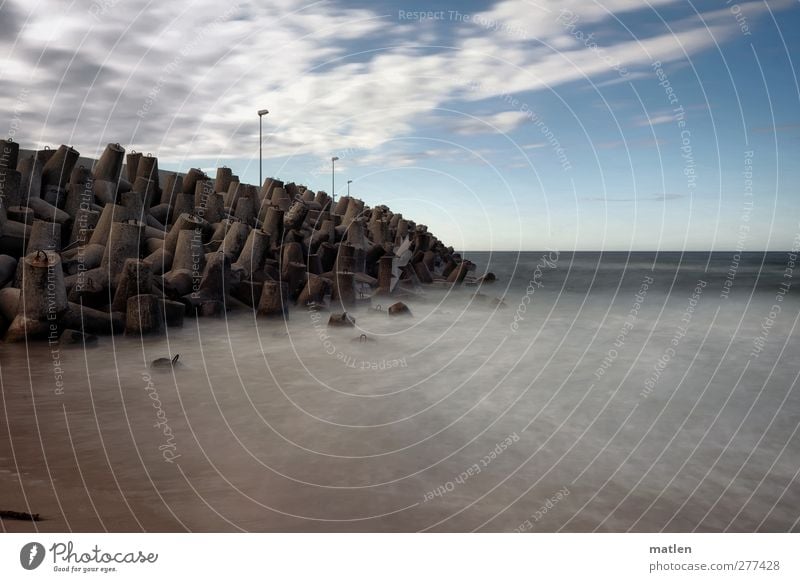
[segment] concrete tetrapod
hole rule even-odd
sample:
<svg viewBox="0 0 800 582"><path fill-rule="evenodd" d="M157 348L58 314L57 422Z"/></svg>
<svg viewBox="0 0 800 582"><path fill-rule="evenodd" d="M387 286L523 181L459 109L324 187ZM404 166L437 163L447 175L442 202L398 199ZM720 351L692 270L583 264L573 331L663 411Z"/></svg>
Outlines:
<svg viewBox="0 0 800 582"><path fill-rule="evenodd" d="M288 287L285 283L277 281L264 281L261 297L258 304L257 313L262 316L285 316L288 312L288 302L287 298L288 292Z"/></svg>
<svg viewBox="0 0 800 582"><path fill-rule="evenodd" d="M26 256L23 261L22 290L18 304L17 313L6 335L6 341L14 342L36 337L42 338L48 336L51 331L57 331L58 320L67 309L68 303L60 256L56 252L39 250Z"/></svg>
<svg viewBox="0 0 800 582"><path fill-rule="evenodd" d="M466 273L475 268L429 233L427 227L404 218L383 205L367 207L362 200L343 195L333 205L328 194L301 185L268 177L261 188L241 182L231 169L222 167L211 178L195 167L186 174L159 171L156 157L126 151L117 143L108 143L97 161L81 159L70 146L22 153L14 142L0 140L0 188L4 204L0 204L0 285L0 325L11 330L10 336L79 338L85 333L152 333L171 325L180 325L187 307L200 315L219 315L227 309L248 307L264 314L284 314L292 301L319 309L338 304L345 308L360 302L355 295L390 293L399 280L409 292L424 283L450 278L454 283L474 281ZM35 292L28 288L31 254L40 248L46 251L37 257L60 256L61 299L54 322L35 316L18 319L17 306L28 302L20 299ZM133 297L139 297L136 309L127 309Z"/></svg>
<svg viewBox="0 0 800 582"><path fill-rule="evenodd" d="M159 298L153 294L141 294L132 296L127 301L127 305L125 329L125 334L140 335L159 333L162 331L163 316L162 313L162 304Z"/></svg>

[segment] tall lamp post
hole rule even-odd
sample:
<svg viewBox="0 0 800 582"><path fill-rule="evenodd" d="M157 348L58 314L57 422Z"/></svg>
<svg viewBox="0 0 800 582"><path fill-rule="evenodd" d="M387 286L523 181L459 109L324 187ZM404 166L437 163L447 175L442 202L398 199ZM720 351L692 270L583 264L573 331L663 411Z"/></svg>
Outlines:
<svg viewBox="0 0 800 582"><path fill-rule="evenodd" d="M353 180L347 180L347 192L348 198L350 195L350 184L351 184Z"/></svg>
<svg viewBox="0 0 800 582"><path fill-rule="evenodd" d="M259 187L263 187L262 166L262 117L270 112L266 109L262 109L257 112L259 119Z"/></svg>
<svg viewBox="0 0 800 582"><path fill-rule="evenodd" d="M339 157L335 156L333 156L332 158L331 156L332 170L332 201L335 201L335 161L339 160Z"/></svg>

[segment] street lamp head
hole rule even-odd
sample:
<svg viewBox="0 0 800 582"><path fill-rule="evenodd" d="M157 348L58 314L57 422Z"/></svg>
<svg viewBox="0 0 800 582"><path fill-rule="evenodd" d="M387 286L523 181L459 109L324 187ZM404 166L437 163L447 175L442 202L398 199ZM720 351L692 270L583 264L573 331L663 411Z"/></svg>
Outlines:
<svg viewBox="0 0 800 582"><path fill-rule="evenodd" d="M257 112L259 116L260 117L269 113L270 112L266 109L262 109Z"/></svg>
<svg viewBox="0 0 800 582"><path fill-rule="evenodd" d="M332 162L338 161L340 158L337 156L333 156L331 159Z"/></svg>
<svg viewBox="0 0 800 582"><path fill-rule="evenodd" d="M349 184L353 182L353 180L347 180L347 184Z"/></svg>

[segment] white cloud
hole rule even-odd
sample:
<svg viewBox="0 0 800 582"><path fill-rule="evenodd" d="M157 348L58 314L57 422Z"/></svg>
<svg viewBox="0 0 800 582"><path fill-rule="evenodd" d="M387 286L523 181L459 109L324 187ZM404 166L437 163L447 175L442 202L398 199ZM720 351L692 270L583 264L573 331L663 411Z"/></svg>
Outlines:
<svg viewBox="0 0 800 582"><path fill-rule="evenodd" d="M0 48L7 53L0 74L0 107L12 111L21 88L30 89L17 137L28 147L70 143L89 156L112 141L174 161L184 158L252 158L257 156L258 119L254 111L266 106L271 112L264 120L266 157L309 154L328 158L331 152L355 148L370 150L398 137L412 135L419 122L444 106L548 88L584 78L601 79L616 78L607 61L613 59L630 69L647 68L652 61L680 61L739 31L735 22L725 10L707 13L705 25L696 20L678 23L672 32L636 39L618 40L603 48L605 58L576 40L556 20L562 7L577 13L581 24L604 21L614 14L643 8L640 2L631 0L522 2L507 0L480 14L480 23L448 23L447 29L399 20L378 10L354 9L331 3L317 3L297 11L292 0L245 1L232 5L209 0L154 3L143 10L140 4L113 0L94 4L43 0L34 5L8 0L0 9L8 27ZM476 119L461 118L449 126L456 135L515 130L526 116L496 100L496 110ZM450 49L432 50L418 45L447 44L439 35L458 27ZM761 8L753 2L746 4L749 17ZM91 6L111 6L95 18ZM649 1L654 10L670 0Z"/></svg>
<svg viewBox="0 0 800 582"><path fill-rule="evenodd" d="M455 133L461 135L494 134L497 133L508 133L520 126L528 119L528 115L519 111L503 111L498 113L478 116L472 116L462 117L451 121L446 125Z"/></svg>
<svg viewBox="0 0 800 582"><path fill-rule="evenodd" d="M676 121L675 115L670 113L666 113L662 114L657 114L649 115L648 117L640 119L637 123L637 125L642 126L652 126L669 123L675 123Z"/></svg>

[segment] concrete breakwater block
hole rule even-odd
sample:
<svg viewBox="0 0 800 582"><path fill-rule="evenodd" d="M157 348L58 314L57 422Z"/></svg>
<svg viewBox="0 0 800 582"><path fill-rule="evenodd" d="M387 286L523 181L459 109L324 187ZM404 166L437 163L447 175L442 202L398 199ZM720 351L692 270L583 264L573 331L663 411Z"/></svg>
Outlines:
<svg viewBox="0 0 800 582"><path fill-rule="evenodd" d="M24 341L26 337L46 337L51 329L67 309L68 305L66 289L60 258L57 252L40 250L25 257L22 263L22 291L19 297L16 314L6 334L6 342Z"/></svg>
<svg viewBox="0 0 800 582"><path fill-rule="evenodd" d="M247 236L247 239L242 250L233 266L234 270L241 270L243 279L248 279L252 277L259 277L263 269L264 261L270 256L270 235L258 229L252 229Z"/></svg>
<svg viewBox="0 0 800 582"><path fill-rule="evenodd" d="M14 276L16 272L18 263L12 256L6 255L0 255L0 287L5 286Z"/></svg>
<svg viewBox="0 0 800 582"><path fill-rule="evenodd" d="M324 302L324 298L329 291L330 287L330 282L321 276L310 274L302 291L298 297L297 304L305 306L311 303L319 304Z"/></svg>
<svg viewBox="0 0 800 582"><path fill-rule="evenodd" d="M162 326L163 318L161 310L162 304L158 297L153 294L143 294L130 297L127 302L127 307L125 329L125 334L140 335L159 333L162 331Z"/></svg>
<svg viewBox="0 0 800 582"><path fill-rule="evenodd" d="M44 165L42 175L45 188L49 185L64 189L71 174L80 156L79 152L69 146L61 145Z"/></svg>
<svg viewBox="0 0 800 582"><path fill-rule="evenodd" d="M144 224L134 220L128 222L116 222L112 223L106 249L100 268L108 273L108 279L113 288L116 284L116 280L123 268L126 259L133 258L139 259L144 230Z"/></svg>
<svg viewBox="0 0 800 582"><path fill-rule="evenodd" d="M396 302L389 307L387 311L390 316L408 316L412 315L411 311L407 305L402 302Z"/></svg>
<svg viewBox="0 0 800 582"><path fill-rule="evenodd" d="M416 275L420 282L424 284L428 284L433 282L433 276L424 262L420 261L421 262L414 263L413 267Z"/></svg>
<svg viewBox="0 0 800 582"><path fill-rule="evenodd" d="M164 323L169 327L181 327L183 326L186 309L185 305L183 303L164 299L161 300L162 308L162 313L164 317Z"/></svg>
<svg viewBox="0 0 800 582"><path fill-rule="evenodd" d="M464 280L466 276L470 269L470 265L468 261L464 261L454 267L450 273L447 277L447 282L452 283L456 285L460 285Z"/></svg>
<svg viewBox="0 0 800 582"><path fill-rule="evenodd" d="M285 214L284 217L284 228L287 230L298 229L303 225L309 210L307 203L301 200L296 200Z"/></svg>
<svg viewBox="0 0 800 582"><path fill-rule="evenodd" d="M261 296L257 309L258 315L265 316L284 316L288 311L288 284L276 281L264 281Z"/></svg>
<svg viewBox="0 0 800 582"><path fill-rule="evenodd" d="M26 206L12 206L7 209L7 215L8 219L14 221L27 225L32 225L35 218L33 210Z"/></svg>
<svg viewBox="0 0 800 582"><path fill-rule="evenodd" d="M241 283L232 293L234 297L246 305L252 308L257 308L263 291L264 282L252 281L242 281Z"/></svg>
<svg viewBox="0 0 800 582"><path fill-rule="evenodd" d="M355 327L355 318L350 315L346 312L331 314L328 321L328 326L333 327Z"/></svg>
<svg viewBox="0 0 800 582"><path fill-rule="evenodd" d="M7 340L59 338L84 342L87 334L157 334L169 327L182 325L185 315L219 316L230 310L248 310L264 317L286 317L292 307L343 312L332 319L332 325L353 323L346 311L369 303L375 295L389 298L387 305L403 297L417 297L421 285L489 284L489 273L478 279L466 275L476 267L439 241L427 228L382 205L370 207L357 197L341 196L334 202L326 192L270 177L262 185L244 184L231 168L218 168L213 177L194 167L185 174L160 171L157 157L131 151L116 143L107 143L96 161L83 158L68 145L23 154L16 143L0 140L0 168L4 173L0 221L0 325Z"/></svg>
<svg viewBox="0 0 800 582"><path fill-rule="evenodd" d="M345 307L349 307L355 305L356 301L356 295L354 273L348 272L337 271L334 276L331 298L332 303Z"/></svg>
<svg viewBox="0 0 800 582"><path fill-rule="evenodd" d="M96 344L98 340L97 335L89 334L83 332L71 329L65 329L61 334L59 338L59 343L63 345L87 345Z"/></svg>
<svg viewBox="0 0 800 582"><path fill-rule="evenodd" d="M66 312L59 322L66 327L81 330L86 333L105 335L121 333L125 330L126 317L126 313L103 311L87 307L76 303L70 302Z"/></svg>
<svg viewBox="0 0 800 582"><path fill-rule="evenodd" d="M254 225L256 217L255 201L251 198L239 198L235 205L235 209L233 214L234 218L250 226Z"/></svg>
<svg viewBox="0 0 800 582"><path fill-rule="evenodd" d="M111 306L111 311L124 311L127 309L128 299L133 296L151 293L153 284L152 273L149 264L137 259L126 259L120 276L118 285Z"/></svg>
<svg viewBox="0 0 800 582"><path fill-rule="evenodd" d="M113 144L109 143L93 167L92 172L95 180L103 180L114 183L117 183L120 177L125 157L125 149L117 143Z"/></svg>
<svg viewBox="0 0 800 582"><path fill-rule="evenodd" d="M29 251L44 250L58 251L61 250L61 225L57 223L43 221L38 219L33 221L27 247Z"/></svg>

